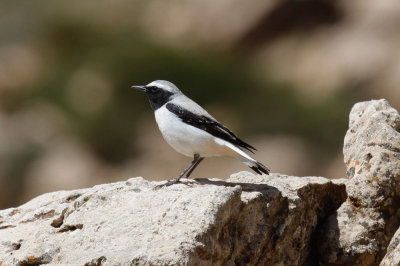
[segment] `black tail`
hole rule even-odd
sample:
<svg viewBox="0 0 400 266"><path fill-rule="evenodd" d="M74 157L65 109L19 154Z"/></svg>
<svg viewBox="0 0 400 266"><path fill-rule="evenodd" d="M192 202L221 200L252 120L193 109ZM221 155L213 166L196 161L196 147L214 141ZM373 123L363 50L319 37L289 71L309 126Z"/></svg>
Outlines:
<svg viewBox="0 0 400 266"><path fill-rule="evenodd" d="M268 168L259 162L257 161L249 161L249 163L247 164L251 169L257 173L257 174L262 175L262 173L269 175L270 171Z"/></svg>

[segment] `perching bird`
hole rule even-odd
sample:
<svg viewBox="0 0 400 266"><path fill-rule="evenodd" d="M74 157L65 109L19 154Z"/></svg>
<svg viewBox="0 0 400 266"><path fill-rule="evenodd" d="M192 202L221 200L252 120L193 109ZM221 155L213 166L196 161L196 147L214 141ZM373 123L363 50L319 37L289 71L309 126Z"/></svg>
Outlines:
<svg viewBox="0 0 400 266"><path fill-rule="evenodd" d="M261 175L262 173L269 174L269 169L265 166L251 157L243 151L245 149L251 152L256 149L240 139L230 130L225 126L219 122L200 106L182 93L175 85L170 82L162 80L158 80L152 82L145 86L131 86L146 93L151 106L154 111L156 121L161 132L167 143L180 153L189 157L194 157L194 159L183 171L176 180L177 181L186 174L187 179L194 170L205 157L220 156L232 156L237 158L257 173Z"/></svg>

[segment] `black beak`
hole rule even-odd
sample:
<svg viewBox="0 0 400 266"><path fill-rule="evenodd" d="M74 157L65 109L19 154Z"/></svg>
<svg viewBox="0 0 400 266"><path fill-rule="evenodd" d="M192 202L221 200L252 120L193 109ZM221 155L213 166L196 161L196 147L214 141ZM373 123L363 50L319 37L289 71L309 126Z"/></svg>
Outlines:
<svg viewBox="0 0 400 266"><path fill-rule="evenodd" d="M131 88L135 88L144 92L147 92L146 86L137 86L133 85L135 86L131 86Z"/></svg>

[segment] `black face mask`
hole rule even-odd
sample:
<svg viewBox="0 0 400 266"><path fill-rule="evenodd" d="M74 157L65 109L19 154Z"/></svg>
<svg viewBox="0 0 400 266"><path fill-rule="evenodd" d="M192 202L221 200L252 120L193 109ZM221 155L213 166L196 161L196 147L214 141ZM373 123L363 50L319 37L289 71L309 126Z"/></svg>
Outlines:
<svg viewBox="0 0 400 266"><path fill-rule="evenodd" d="M172 92L165 90L159 88L154 86L150 86L152 87L146 87L146 93L149 99L150 104L153 110L157 110L158 109L170 100L170 98L173 94Z"/></svg>

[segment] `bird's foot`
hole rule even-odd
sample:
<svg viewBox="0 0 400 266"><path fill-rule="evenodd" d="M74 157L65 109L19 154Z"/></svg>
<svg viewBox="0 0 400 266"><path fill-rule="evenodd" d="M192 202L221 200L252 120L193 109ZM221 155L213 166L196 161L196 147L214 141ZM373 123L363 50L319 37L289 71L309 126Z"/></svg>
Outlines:
<svg viewBox="0 0 400 266"><path fill-rule="evenodd" d="M184 184L188 186L191 186L194 180L186 180L183 182L181 181L184 181L179 178L173 178L175 179L166 180L166 182L156 186L155 189L159 189L163 187L166 187L177 184ZM196 183L195 181L194 183Z"/></svg>
<svg viewBox="0 0 400 266"><path fill-rule="evenodd" d="M171 186L172 185L181 183L180 179L178 178L173 178L175 179L170 179L166 181L166 182L156 186L155 189L159 189L163 187Z"/></svg>

